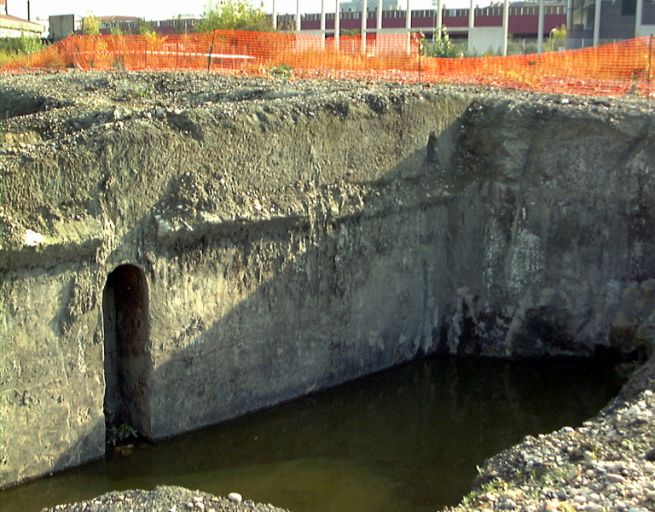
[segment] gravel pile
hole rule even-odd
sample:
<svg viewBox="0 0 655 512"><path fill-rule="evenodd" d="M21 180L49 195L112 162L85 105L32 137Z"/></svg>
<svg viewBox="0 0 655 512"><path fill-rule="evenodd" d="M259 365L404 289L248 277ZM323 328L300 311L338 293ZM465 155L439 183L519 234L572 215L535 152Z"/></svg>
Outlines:
<svg viewBox="0 0 655 512"><path fill-rule="evenodd" d="M44 510L44 512L237 512L283 512L285 511L269 504L257 504L250 500L242 501L241 496L236 493L231 493L228 498L217 497L210 494L198 491L192 491L181 487L169 486L160 486L151 491L138 490L118 491L108 493L88 501L72 504L59 505Z"/></svg>
<svg viewBox="0 0 655 512"><path fill-rule="evenodd" d="M277 79L239 78L196 72L83 72L72 71L55 73L42 72L3 76L0 85L0 120L28 116L24 123L41 128L38 133L45 138L55 138L63 133L72 134L97 125L123 123L130 119L163 120L171 116L179 116L188 110L223 106L225 112L238 111L240 104L276 102L289 105L291 114L294 106L312 104L332 105L335 115L347 115L348 101L365 100L376 112L388 108L388 100L407 94L417 94L427 91L434 92L472 94L511 101L528 101L535 106L580 109L597 112L634 110L651 111L653 107L647 100L638 98L599 98L575 96L567 97L501 89L436 84L418 84L410 85L376 82L321 80L290 81ZM11 124L7 128L12 132L15 125Z"/></svg>
<svg viewBox="0 0 655 512"><path fill-rule="evenodd" d="M522 443L488 460L481 469L473 491L451 512L468 510L571 511L612 511L643 512L655 509L655 358L651 360L636 373L617 398L595 417L578 428L565 427L551 434L525 438Z"/></svg>

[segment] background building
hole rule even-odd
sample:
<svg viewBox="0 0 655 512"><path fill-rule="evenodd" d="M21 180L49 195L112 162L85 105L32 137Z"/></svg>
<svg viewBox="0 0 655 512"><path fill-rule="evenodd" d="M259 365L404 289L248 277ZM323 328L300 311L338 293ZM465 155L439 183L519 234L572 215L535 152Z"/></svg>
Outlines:
<svg viewBox="0 0 655 512"><path fill-rule="evenodd" d="M346 12L355 11L360 12L362 8L362 0L351 0L346 2L341 2L341 7L342 11ZM396 10L400 9L400 6L398 0L383 0L383 10ZM367 0L367 7L369 11L373 11L377 9L378 4L377 0Z"/></svg>
<svg viewBox="0 0 655 512"><path fill-rule="evenodd" d="M49 16L49 39L56 41L62 39L71 34L81 30L81 17L70 14L64 15L53 15Z"/></svg>
<svg viewBox="0 0 655 512"><path fill-rule="evenodd" d="M655 33L655 3L651 0L571 0L571 13L569 21L569 33L570 45L574 47L589 46L595 41L598 43L631 38ZM596 10L600 11L596 21Z"/></svg>
<svg viewBox="0 0 655 512"><path fill-rule="evenodd" d="M15 37L19 37L22 35L27 35L41 38L44 28L41 24L19 18L9 14L6 0L0 0L0 38Z"/></svg>

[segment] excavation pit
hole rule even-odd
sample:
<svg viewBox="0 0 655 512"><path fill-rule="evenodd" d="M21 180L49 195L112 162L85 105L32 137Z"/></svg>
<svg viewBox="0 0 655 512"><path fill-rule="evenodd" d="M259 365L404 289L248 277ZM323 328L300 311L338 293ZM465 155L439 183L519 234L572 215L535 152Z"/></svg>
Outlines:
<svg viewBox="0 0 655 512"><path fill-rule="evenodd" d="M591 357L601 351L615 358L646 356L651 348L655 306L654 115L648 104L433 86L231 79L209 74L76 73L8 76L0 87L48 96L46 102L71 106L2 120L2 270L5 288L2 415L4 432L0 475L3 487L104 456L107 442L107 403L136 403L139 413L123 414L144 436L157 440L204 427L422 357L436 355L515 359ZM139 386L139 398L115 400L119 371L110 368L111 338L108 298L117 283L135 281L144 292L128 309L140 311Z"/></svg>

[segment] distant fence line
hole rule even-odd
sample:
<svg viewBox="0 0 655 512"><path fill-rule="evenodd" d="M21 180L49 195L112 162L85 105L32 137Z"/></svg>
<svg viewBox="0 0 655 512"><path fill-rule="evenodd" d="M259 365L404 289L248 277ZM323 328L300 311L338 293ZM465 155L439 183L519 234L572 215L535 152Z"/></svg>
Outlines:
<svg viewBox="0 0 655 512"><path fill-rule="evenodd" d="M332 39L323 40L319 34L237 31L215 31L209 33L163 36L71 36L34 54L16 59L0 69L14 72L34 68L97 70L117 69L136 70L203 70L249 76L281 76L278 70L283 70L286 77L309 78L330 78L483 85L553 93L616 96L632 95L650 98L655 96L654 76L655 46L653 35L589 48L525 55L439 58L422 55L420 34L370 34L364 39L360 36L342 36L338 42Z"/></svg>

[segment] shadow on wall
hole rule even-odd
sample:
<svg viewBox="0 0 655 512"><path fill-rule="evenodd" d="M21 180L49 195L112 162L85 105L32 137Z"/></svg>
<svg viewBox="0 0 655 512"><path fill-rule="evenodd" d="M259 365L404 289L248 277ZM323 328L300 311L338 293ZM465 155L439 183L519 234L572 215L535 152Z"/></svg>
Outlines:
<svg viewBox="0 0 655 512"><path fill-rule="evenodd" d="M251 222L243 226L219 227L220 232L206 234L199 239L181 237L168 247L160 246L149 274L150 284L135 265L122 265L109 275L104 295L106 396L105 412L130 423L147 437L161 438L220 421L409 360L435 351L438 293L453 289L446 274L433 272L434 259L444 257L439 247L445 245L445 233L436 218L444 214L448 198L421 197L401 206L377 197L398 185L384 178L361 200L371 208L339 219L332 216L325 198L318 198L308 216L313 222L298 223L295 219ZM443 178L421 150L404 160L391 172L401 177L412 194L422 187L434 188L432 181ZM152 341L146 341L144 325L148 286L150 290ZM152 419L150 432L133 421L140 409L143 417ZM152 219L143 219L141 229L152 230ZM108 418L109 427L118 422Z"/></svg>
<svg viewBox="0 0 655 512"><path fill-rule="evenodd" d="M104 327L106 390L104 400L106 425L96 425L55 463L55 468L67 467L100 455L99 432L127 422L147 438L160 438L195 429L415 358L434 351L436 289L448 289L447 278L430 270L439 245L445 244L443 229L432 218L443 214L449 197L420 196L421 200L398 206L391 198L379 197L398 187L397 177L409 188L408 197L419 185L432 189L443 177L423 149L415 152L367 190L361 200L364 208L353 215L333 217L325 197L317 197L305 219L290 218L219 226L200 238L183 236L167 245L158 244L156 224L151 215L144 216L122 240L139 244L131 253L149 256L132 264L121 264L109 273L103 292L102 314ZM175 188L170 186L158 202L165 202Z"/></svg>

